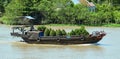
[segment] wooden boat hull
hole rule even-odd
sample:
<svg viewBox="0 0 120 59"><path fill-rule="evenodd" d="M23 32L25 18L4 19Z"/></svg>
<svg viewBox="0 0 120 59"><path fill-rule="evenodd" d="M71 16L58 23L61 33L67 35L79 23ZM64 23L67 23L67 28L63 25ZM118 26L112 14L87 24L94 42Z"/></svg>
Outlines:
<svg viewBox="0 0 120 59"><path fill-rule="evenodd" d="M71 36L40 36L39 38L38 34L33 34L33 33L28 35L26 34L25 34L11 33L12 37L13 36L21 37L24 41L25 42L33 44L83 44L96 43L100 41L106 34L107 33L102 33L97 36L93 36L92 34L85 36L86 35L73 36L75 35Z"/></svg>
<svg viewBox="0 0 120 59"><path fill-rule="evenodd" d="M44 40L46 39L42 40L42 37L41 40L37 39L29 39L26 37L22 37L23 40L28 43L33 44L84 44L95 43L99 42L102 38L101 36L101 38L93 37L85 38L84 40L78 39L62 39L62 38L51 40L52 39L48 39Z"/></svg>

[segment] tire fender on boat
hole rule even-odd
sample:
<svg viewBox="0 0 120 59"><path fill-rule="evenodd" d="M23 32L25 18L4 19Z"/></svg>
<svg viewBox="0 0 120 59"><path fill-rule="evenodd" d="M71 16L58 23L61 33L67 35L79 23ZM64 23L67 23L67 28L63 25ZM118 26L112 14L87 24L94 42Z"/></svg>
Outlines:
<svg viewBox="0 0 120 59"><path fill-rule="evenodd" d="M57 41L60 41L59 37L58 39L57 37Z"/></svg>
<svg viewBox="0 0 120 59"><path fill-rule="evenodd" d="M37 42L40 42L41 41L40 38L37 38Z"/></svg>
<svg viewBox="0 0 120 59"><path fill-rule="evenodd" d="M83 35L82 37L81 35L80 40L84 40L85 39Z"/></svg>
<svg viewBox="0 0 120 59"><path fill-rule="evenodd" d="M97 38L101 38L101 36L97 36Z"/></svg>

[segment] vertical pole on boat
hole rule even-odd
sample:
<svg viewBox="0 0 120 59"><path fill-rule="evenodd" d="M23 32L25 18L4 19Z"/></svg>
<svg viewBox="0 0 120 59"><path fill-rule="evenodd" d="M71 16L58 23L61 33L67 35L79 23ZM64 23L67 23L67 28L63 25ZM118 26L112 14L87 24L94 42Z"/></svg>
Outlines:
<svg viewBox="0 0 120 59"><path fill-rule="evenodd" d="M22 34L24 34L24 28L23 27L21 28Z"/></svg>
<svg viewBox="0 0 120 59"><path fill-rule="evenodd" d="M14 34L14 28L12 28L13 32Z"/></svg>
<svg viewBox="0 0 120 59"><path fill-rule="evenodd" d="M34 25L32 23L30 26L30 31L33 31L34 29Z"/></svg>

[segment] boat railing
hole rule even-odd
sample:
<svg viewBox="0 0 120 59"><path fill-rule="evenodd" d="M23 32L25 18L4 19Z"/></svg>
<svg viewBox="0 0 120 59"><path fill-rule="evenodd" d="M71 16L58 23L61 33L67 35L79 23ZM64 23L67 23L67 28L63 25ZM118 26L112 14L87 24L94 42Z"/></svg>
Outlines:
<svg viewBox="0 0 120 59"><path fill-rule="evenodd" d="M44 40L55 40L57 39L60 40L58 39L63 40L67 40L65 39L72 40L76 39L81 40L79 39L84 40L85 37L80 35L78 36L79 35L74 36L76 35L72 36L43 36L39 37L39 39Z"/></svg>

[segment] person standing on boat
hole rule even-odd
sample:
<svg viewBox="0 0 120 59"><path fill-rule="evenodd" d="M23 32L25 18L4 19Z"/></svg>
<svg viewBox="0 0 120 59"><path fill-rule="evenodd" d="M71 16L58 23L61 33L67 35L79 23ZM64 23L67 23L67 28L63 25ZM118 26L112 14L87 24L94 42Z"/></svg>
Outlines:
<svg viewBox="0 0 120 59"><path fill-rule="evenodd" d="M34 25L31 24L30 27L30 31L33 31L34 29Z"/></svg>

